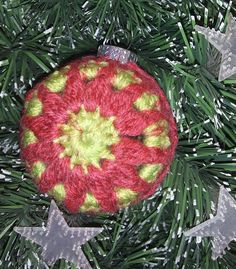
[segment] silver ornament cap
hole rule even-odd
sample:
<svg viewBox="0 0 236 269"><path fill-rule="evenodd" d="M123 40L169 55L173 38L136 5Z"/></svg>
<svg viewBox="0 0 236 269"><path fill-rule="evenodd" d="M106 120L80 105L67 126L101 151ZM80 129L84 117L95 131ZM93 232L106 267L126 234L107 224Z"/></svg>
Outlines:
<svg viewBox="0 0 236 269"><path fill-rule="evenodd" d="M98 49L98 51L97 55L100 56L105 56L113 60L117 60L123 64L130 62L137 62L137 55L134 53L128 50L123 48L110 45L100 45Z"/></svg>

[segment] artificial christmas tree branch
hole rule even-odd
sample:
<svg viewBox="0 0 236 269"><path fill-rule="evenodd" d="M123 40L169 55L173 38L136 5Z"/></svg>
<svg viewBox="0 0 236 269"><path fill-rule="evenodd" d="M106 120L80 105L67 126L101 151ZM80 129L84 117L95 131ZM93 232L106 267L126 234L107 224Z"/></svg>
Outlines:
<svg viewBox="0 0 236 269"><path fill-rule="evenodd" d="M220 83L217 79L220 54L203 37L194 30L196 24L225 31L229 14L236 16L236 4L232 1L176 1L126 1L95 0L91 1L47 1L5 0L0 7L0 82L1 86L0 113L0 268L48 268L41 261L41 248L19 237L13 230L13 226L41 226L47 219L50 200L47 196L38 193L19 156L19 143L18 138L19 122L25 94L34 82L72 57L95 53L99 44L105 43L123 46L137 53L140 66L156 78L168 98L178 125L179 139L175 160L166 179L154 196L133 207L123 210L118 214L93 216L84 215L72 216L63 208L67 222L75 226L102 225L105 229L99 241L93 240L83 246L83 251L94 268L139 269L144 268L187 269L198 268L227 269L235 268L236 246L233 241L223 258L217 261L211 260L211 246L210 239L195 239L190 242L184 238L182 232L206 220L216 212L217 196L220 184L231 190L235 198L236 188L235 182L236 108L235 80L227 80ZM62 269L70 268L69 264L63 260L57 262L54 267Z"/></svg>

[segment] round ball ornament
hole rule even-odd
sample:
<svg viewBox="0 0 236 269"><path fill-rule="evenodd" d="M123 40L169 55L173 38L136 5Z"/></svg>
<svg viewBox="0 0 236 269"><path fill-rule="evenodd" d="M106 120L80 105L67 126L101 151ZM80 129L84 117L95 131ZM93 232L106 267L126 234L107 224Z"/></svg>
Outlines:
<svg viewBox="0 0 236 269"><path fill-rule="evenodd" d="M54 72L38 83L27 93L21 123L20 137L22 157L25 161L27 168L41 192L45 192L54 197L57 201L62 202L71 213L83 212L115 212L119 209L135 203L148 197L153 194L166 175L173 159L177 141L177 135L176 124L169 104L163 92L154 79L134 63L135 55L126 50L122 50L111 46L101 46L98 56L89 56L75 60Z"/></svg>

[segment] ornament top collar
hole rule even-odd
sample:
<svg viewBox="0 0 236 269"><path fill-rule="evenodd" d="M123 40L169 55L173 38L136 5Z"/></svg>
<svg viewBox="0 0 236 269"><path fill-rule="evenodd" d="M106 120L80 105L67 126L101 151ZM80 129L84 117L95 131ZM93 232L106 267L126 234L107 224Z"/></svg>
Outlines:
<svg viewBox="0 0 236 269"><path fill-rule="evenodd" d="M121 63L124 64L128 62L137 62L137 55L134 53L126 49L120 47L108 45L100 45L98 49L98 56L100 56L100 55L108 57L108 58L113 60L117 60Z"/></svg>

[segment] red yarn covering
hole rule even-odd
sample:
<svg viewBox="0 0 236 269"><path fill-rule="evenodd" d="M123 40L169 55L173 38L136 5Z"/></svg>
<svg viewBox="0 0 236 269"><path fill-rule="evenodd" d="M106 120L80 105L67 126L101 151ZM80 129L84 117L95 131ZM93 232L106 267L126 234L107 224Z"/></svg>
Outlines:
<svg viewBox="0 0 236 269"><path fill-rule="evenodd" d="M33 164L39 161L45 164L45 169L36 182L41 192L50 192L56 184L60 183L64 186L66 195L63 201L68 210L74 213L78 212L85 201L87 192L92 194L98 203L101 211L115 212L120 208L116 190L120 188L128 189L138 194L136 199L132 203L144 199L153 194L166 175L173 159L177 141L177 134L176 125L168 102L163 92L152 77L142 70L135 63L122 64L117 61L108 59L104 57L93 57L89 56L69 63L63 73L66 78L66 84L61 92L51 92L44 80L35 85L28 93L26 97L26 105L36 95L42 106L42 111L39 115L32 113L27 113L27 106L24 110L21 122L21 147L22 157L25 161L30 172L32 171ZM80 164L71 168L69 155L64 157L60 155L64 150L63 145L54 141L62 135L60 126L68 122L70 113L77 113L83 108L87 111L92 112L99 108L101 116L106 118L114 117L114 126L119 134L119 141L111 145L109 149L114 156L114 159L100 159L101 169L89 164L87 174ZM143 143L144 130L149 126L161 120L165 120L169 123L168 136L171 144L166 148L148 146ZM115 89L112 82L120 70L131 70L138 83L131 83L120 90ZM157 176L154 181L148 182L139 176L138 169L145 164L157 164L162 164L163 168ZM144 93L149 93L158 97L154 107L150 109L138 110L134 105L135 101ZM104 62L109 64L99 67L96 74L92 79L78 68L93 60L98 64ZM32 142L24 144L24 130L30 130L37 139ZM162 132L161 127L152 131L157 135Z"/></svg>

